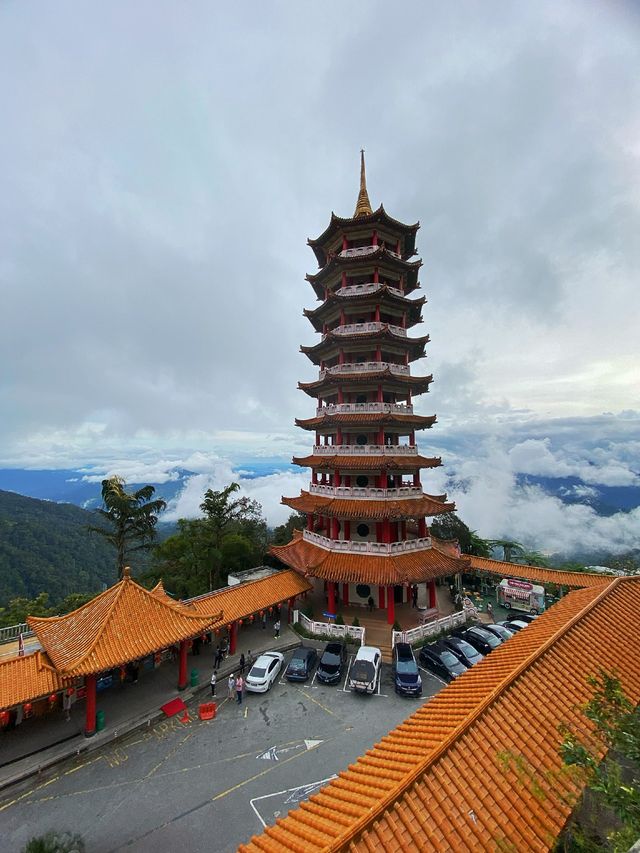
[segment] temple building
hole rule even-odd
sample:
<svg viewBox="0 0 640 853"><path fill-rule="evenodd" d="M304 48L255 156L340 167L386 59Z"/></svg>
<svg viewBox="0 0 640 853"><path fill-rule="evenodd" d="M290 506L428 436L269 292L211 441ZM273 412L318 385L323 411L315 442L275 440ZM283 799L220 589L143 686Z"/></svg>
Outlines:
<svg viewBox="0 0 640 853"><path fill-rule="evenodd" d="M410 333L421 322L425 296L417 297L421 261L415 257L418 223L406 225L390 217L382 205L373 212L369 199L362 151L359 195L353 217L341 218L332 213L330 224L321 236L309 241L320 269L307 277L320 304L305 313L321 340L300 350L319 368L318 379L298 386L317 403L315 416L295 421L299 427L316 435L311 454L293 459L294 464L311 468L311 483L298 497L283 498L284 504L306 515L306 529L286 545L271 548L280 561L326 587L328 612L335 614L338 602L386 607L388 624L395 622L395 603L409 601L414 585L426 583L426 607L436 608L435 577L458 574L466 565L452 549L434 541L429 534L428 518L454 510L444 495L429 495L422 490L421 471L441 465L440 458L420 455L415 434L433 426L437 417L420 415L414 411L414 399L429 390L432 375L413 375L411 364L424 357L429 335L415 336Z"/></svg>

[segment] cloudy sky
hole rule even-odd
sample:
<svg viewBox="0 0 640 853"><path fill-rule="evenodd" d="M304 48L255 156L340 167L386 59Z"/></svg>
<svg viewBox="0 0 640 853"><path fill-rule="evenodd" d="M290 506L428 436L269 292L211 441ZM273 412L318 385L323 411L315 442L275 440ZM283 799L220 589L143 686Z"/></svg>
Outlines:
<svg viewBox="0 0 640 853"><path fill-rule="evenodd" d="M205 488L260 459L286 460L309 447L309 435L292 427L294 416L310 416L314 403L295 386L315 373L298 348L315 337L301 310L315 302L303 275L316 269L305 239L322 233L332 211L350 216L357 196L359 148L366 148L370 200L406 223L418 220L429 359L415 368L437 379L417 407L440 420L420 441L425 453L442 453L446 467L422 479L430 493L447 484L465 519L487 537L509 530L542 548L571 533L571 544L591 534L594 518L569 519L561 506L515 487L515 473L576 475L592 484L637 485L640 446L638 345L640 234L640 7L633 2L441 3L328 3L86 2L6 0L0 9L0 467L83 467L156 481L181 464L198 473L176 513L196 507ZM277 502L309 478L285 472L245 482L274 522L288 514ZM619 517L597 535L634 544L633 516Z"/></svg>

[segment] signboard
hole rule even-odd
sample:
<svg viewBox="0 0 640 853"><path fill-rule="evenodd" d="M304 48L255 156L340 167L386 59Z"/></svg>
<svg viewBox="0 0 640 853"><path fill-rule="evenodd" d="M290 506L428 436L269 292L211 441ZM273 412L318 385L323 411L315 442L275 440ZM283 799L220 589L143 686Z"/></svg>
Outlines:
<svg viewBox="0 0 640 853"><path fill-rule="evenodd" d="M534 585L528 582L515 579L508 579L506 584L510 587L513 587L526 590L532 590Z"/></svg>

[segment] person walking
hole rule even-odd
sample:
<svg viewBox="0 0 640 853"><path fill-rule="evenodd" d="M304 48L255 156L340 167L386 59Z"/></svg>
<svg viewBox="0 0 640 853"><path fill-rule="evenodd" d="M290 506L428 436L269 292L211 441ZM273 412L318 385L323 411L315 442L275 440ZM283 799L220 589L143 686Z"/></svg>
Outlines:
<svg viewBox="0 0 640 853"><path fill-rule="evenodd" d="M490 617L493 618L493 607L490 601L488 602L487 603L487 612Z"/></svg>
<svg viewBox="0 0 640 853"><path fill-rule="evenodd" d="M214 655L214 670L219 670L222 659L222 654L220 645L218 644L216 647Z"/></svg>
<svg viewBox="0 0 640 853"><path fill-rule="evenodd" d="M417 585L414 584L412 588L412 608L417 608L418 593L418 589Z"/></svg>
<svg viewBox="0 0 640 853"><path fill-rule="evenodd" d="M244 687L244 681L242 675L238 675L235 686L236 688L236 692L237 704L242 704L243 691Z"/></svg>
<svg viewBox="0 0 640 853"><path fill-rule="evenodd" d="M236 684L236 680L233 673L229 676L228 683L228 699L234 699L235 697Z"/></svg>
<svg viewBox="0 0 640 853"><path fill-rule="evenodd" d="M373 613L374 607L374 600L372 596L369 596L367 602L369 611Z"/></svg>
<svg viewBox="0 0 640 853"><path fill-rule="evenodd" d="M216 674L215 670L214 670L211 676L210 682L211 690L211 696L215 698L216 692Z"/></svg>
<svg viewBox="0 0 640 853"><path fill-rule="evenodd" d="M275 622L274 627L274 638L277 638L276 639L280 637L280 621L279 619Z"/></svg>
<svg viewBox="0 0 640 853"><path fill-rule="evenodd" d="M245 656L243 652L240 657L239 666L239 670L241 674L244 674L245 666Z"/></svg>

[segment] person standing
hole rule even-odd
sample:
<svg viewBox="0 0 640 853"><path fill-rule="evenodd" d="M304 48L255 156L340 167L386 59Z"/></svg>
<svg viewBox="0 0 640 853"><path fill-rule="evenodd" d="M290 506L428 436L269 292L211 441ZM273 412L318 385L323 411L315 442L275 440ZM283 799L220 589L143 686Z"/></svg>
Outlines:
<svg viewBox="0 0 640 853"><path fill-rule="evenodd" d="M244 687L244 681L242 675L238 675L235 685L236 691L237 704L242 704L243 691Z"/></svg>
<svg viewBox="0 0 640 853"><path fill-rule="evenodd" d="M493 618L493 607L490 601L488 602L487 603L487 612L490 617Z"/></svg>
<svg viewBox="0 0 640 853"><path fill-rule="evenodd" d="M280 634L280 621L278 618L274 625L274 638L279 638Z"/></svg>
<svg viewBox="0 0 640 853"><path fill-rule="evenodd" d="M234 699L235 697L236 684L236 680L232 672L229 677L228 682L228 699Z"/></svg>
<svg viewBox="0 0 640 853"><path fill-rule="evenodd" d="M373 613L374 607L374 600L371 594L368 598L367 602L369 611Z"/></svg>
<svg viewBox="0 0 640 853"><path fill-rule="evenodd" d="M417 608L418 593L418 589L417 585L414 584L412 588L412 608Z"/></svg>
<svg viewBox="0 0 640 853"><path fill-rule="evenodd" d="M241 674L244 674L245 666L245 656L243 652L240 657L239 666L239 670Z"/></svg>
<svg viewBox="0 0 640 853"><path fill-rule="evenodd" d="M211 690L211 696L215 698L216 692L216 674L215 670L214 670L211 676L210 682Z"/></svg>

